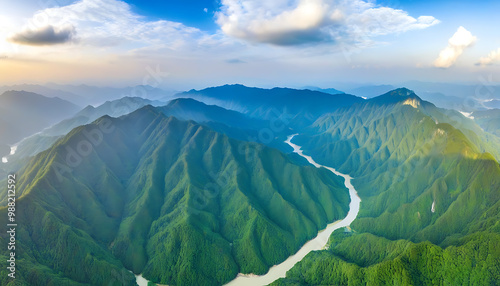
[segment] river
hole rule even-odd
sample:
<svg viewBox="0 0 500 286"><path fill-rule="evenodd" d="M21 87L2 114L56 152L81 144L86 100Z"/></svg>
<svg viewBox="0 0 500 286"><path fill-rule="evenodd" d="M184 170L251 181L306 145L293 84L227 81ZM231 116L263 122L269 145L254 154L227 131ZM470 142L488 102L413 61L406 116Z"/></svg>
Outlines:
<svg viewBox="0 0 500 286"><path fill-rule="evenodd" d="M319 231L317 236L313 239L304 244L302 248L296 253L280 264L271 267L269 271L264 275L244 274L240 274L225 286L252 286L267 285L278 279L286 276L286 272L292 268L295 264L303 259L309 252L324 249L332 232L337 229L349 226L355 219L359 211L361 200L351 183L352 178L348 175L340 173L333 168L321 165L315 162L311 156L305 155L299 146L290 141L298 134L288 136L285 142L293 148L293 152L301 156L317 168L325 168L337 175L345 179L344 185L348 188L351 201L350 200L349 211L346 217L342 220L328 224L324 230ZM136 275L137 284L146 286L148 281L140 275Z"/></svg>
<svg viewBox="0 0 500 286"><path fill-rule="evenodd" d="M278 279L286 276L286 272L292 268L295 264L303 259L309 252L324 249L332 232L337 229L349 226L355 219L359 211L361 199L360 199L351 183L352 178L348 175L340 173L331 167L321 165L315 162L311 156L305 155L301 149L301 147L291 142L292 139L299 134L289 135L285 142L293 148L293 152L296 153L304 158L311 164L318 168L325 168L337 175L343 177L345 180L344 184L348 188L351 201L349 207L349 211L347 215L343 220L337 221L327 225L325 229L320 231L316 237L305 244L303 246L299 251L280 264L271 267L269 271L264 275L240 274L225 286L252 286L267 285Z"/></svg>

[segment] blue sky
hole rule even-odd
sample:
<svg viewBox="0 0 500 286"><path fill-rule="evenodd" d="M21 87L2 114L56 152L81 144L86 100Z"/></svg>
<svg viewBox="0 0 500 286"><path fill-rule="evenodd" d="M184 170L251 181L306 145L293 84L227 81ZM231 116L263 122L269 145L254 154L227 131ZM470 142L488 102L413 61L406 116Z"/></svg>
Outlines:
<svg viewBox="0 0 500 286"><path fill-rule="evenodd" d="M27 0L20 2L0 1L0 68L2 84L58 82L63 83L84 83L106 85L131 85L144 83L151 70L161 70L162 78L157 84L181 89L231 83L240 83L258 86L290 86L315 85L333 88L337 82L349 82L391 84L412 80L474 83L483 76L499 83L500 44L499 21L500 1L476 1L322 0L184 0L180 1L60 0Z"/></svg>
<svg viewBox="0 0 500 286"><path fill-rule="evenodd" d="M214 21L214 13L219 7L218 1L208 0L192 0L170 1L144 1L136 0L132 1L125 1L132 6L134 11L138 13L149 17L153 19L167 19L171 21L183 22L186 25L196 27L203 30L211 31L215 31L218 27Z"/></svg>

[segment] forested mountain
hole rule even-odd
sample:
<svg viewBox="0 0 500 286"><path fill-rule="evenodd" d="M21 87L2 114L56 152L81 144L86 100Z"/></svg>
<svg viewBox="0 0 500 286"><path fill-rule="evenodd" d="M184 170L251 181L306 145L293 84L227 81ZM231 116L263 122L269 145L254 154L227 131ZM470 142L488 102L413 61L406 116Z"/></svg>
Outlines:
<svg viewBox="0 0 500 286"><path fill-rule="evenodd" d="M157 106L157 110L168 116L174 116L179 119L184 120L192 120L209 126L217 131L231 135L231 137L248 141L250 138L254 138L258 136L257 130L269 125L268 121L251 118L235 111L227 110L218 106L204 104L193 99L185 98L174 99L166 105L158 101L152 101L141 98L134 98L124 97L122 99L105 103L97 107L88 106L69 119L66 119L40 133L23 140L18 146L16 154L10 158L11 161L33 156L47 149L62 136L65 135L78 126L88 124L100 117L106 115L113 117L118 117L127 114L147 105L151 104Z"/></svg>
<svg viewBox="0 0 500 286"><path fill-rule="evenodd" d="M350 200L341 178L324 169L294 164L288 157L277 150L259 144L235 140L192 121L181 121L173 117L168 117L154 107L146 106L128 115L115 119L105 116L90 124L76 128L50 148L34 157L18 174L17 218L20 223L17 229L17 282L32 285L135 285L134 276L125 269L141 274L151 281L171 285L220 285L234 278L238 272L262 274L271 266L284 260L328 223L344 217ZM0 243L6 243L7 235L4 224L0 238ZM6 269L2 269L2 285L7 283ZM0 208L0 215L6 217L7 208ZM8 252L2 249L1 259L7 259Z"/></svg>
<svg viewBox="0 0 500 286"><path fill-rule="evenodd" d="M336 231L330 238L328 249L309 254L274 285L494 285L500 278L500 139L495 130L496 111L473 112L471 120L457 111L439 108L404 87L367 100L345 94L333 95L309 90L275 89L267 90L234 85L189 92L163 106L153 107L150 100L126 98L97 107L87 107L75 116L45 131L31 146L45 146L18 171L18 217L19 275L16 281L30 285L135 285L135 278L129 270L156 283L172 285L222 285L241 273L263 274L295 252L329 223L344 218L349 208L349 196L341 178L324 169L314 168L295 155L284 154L288 147L269 148L291 133L299 133L293 140L320 164L334 167L354 178L352 182L362 200L359 214L349 228ZM261 132L276 125L275 119L283 120L264 146L258 138ZM0 244L7 241L6 229L1 229ZM6 205L6 189L1 188L1 204ZM0 208L0 216L6 217L7 208ZM8 254L4 249L0 259L6 259Z"/></svg>
<svg viewBox="0 0 500 286"><path fill-rule="evenodd" d="M82 125L88 124L105 115L113 117L117 117L128 114L146 105L154 104L155 105L163 105L164 103L137 97L125 97L118 100L108 101L96 107L88 106L76 113L70 116L37 134L31 136L20 142L17 148L16 154L9 158L10 161L17 161L24 158L33 156L47 149L62 136L65 135L75 128Z"/></svg>
<svg viewBox="0 0 500 286"><path fill-rule="evenodd" d="M500 166L491 154L481 152L482 147L475 144L460 130L447 123L441 123L436 120L438 110L430 103L423 101L410 90L399 89L348 108L342 109L321 118L313 125L308 136L297 138L318 161L335 166L355 177L353 182L362 200L361 211L351 227L355 231L349 235L339 234L332 236L330 250L310 255L289 272L289 277L274 284L285 285L365 284L372 285L394 284L407 285L491 285L500 278L500 252L497 246L500 242L500 219L498 209L500 205ZM444 119L448 116L443 112L440 117ZM463 255L463 260L455 261Z"/></svg>
<svg viewBox="0 0 500 286"><path fill-rule="evenodd" d="M168 116L173 116L182 120L192 120L198 122L218 122L231 127L235 127L243 129L253 129L260 128L265 125L264 120L252 119L239 112L222 108L216 105L208 105L190 98L180 98L173 100L165 106L158 109Z"/></svg>
<svg viewBox="0 0 500 286"><path fill-rule="evenodd" d="M193 90L175 95L181 97L190 97L209 104L215 104L230 109L236 110L255 118L268 120L278 117L284 117L293 125L299 128L307 126L323 114L344 106L349 106L355 103L364 101L363 99L352 95L344 94L338 94L334 95L325 93L318 91L290 89L288 88L276 88L270 89L252 88L241 85L227 85L199 90Z"/></svg>

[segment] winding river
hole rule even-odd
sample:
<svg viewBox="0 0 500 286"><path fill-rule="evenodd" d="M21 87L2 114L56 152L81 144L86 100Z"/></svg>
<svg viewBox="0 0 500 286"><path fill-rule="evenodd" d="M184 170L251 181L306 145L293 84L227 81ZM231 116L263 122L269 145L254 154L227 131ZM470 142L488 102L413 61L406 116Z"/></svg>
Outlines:
<svg viewBox="0 0 500 286"><path fill-rule="evenodd" d="M327 225L325 229L320 231L316 237L305 244L303 246L299 251L280 264L274 266L264 275L240 274L233 280L225 286L252 286L267 285L278 279L286 276L286 272L291 269L294 265L305 257L309 252L324 249L332 232L337 229L349 226L355 219L359 211L361 199L360 199L351 183L352 178L348 175L343 174L337 171L333 168L321 165L315 162L312 157L304 154L300 146L292 143L291 141L297 134L288 136L285 142L293 148L293 152L301 156L317 168L325 168L337 175L342 176L345 180L344 184L348 188L351 201L349 206L350 208L348 214L343 220L337 221Z"/></svg>

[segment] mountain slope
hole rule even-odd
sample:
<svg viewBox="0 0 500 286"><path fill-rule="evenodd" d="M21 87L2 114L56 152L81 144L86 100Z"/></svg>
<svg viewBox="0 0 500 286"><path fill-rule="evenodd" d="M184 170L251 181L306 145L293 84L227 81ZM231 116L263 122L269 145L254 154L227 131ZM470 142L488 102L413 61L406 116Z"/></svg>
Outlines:
<svg viewBox="0 0 500 286"><path fill-rule="evenodd" d="M138 109L147 105L163 105L164 103L158 101L154 102L150 100L138 97L124 97L120 99L106 102L96 107L90 105L81 110L70 119L67 119L46 130L44 133L49 136L65 135L74 128L86 124L90 123L105 115L112 117L117 117L128 114Z"/></svg>
<svg viewBox="0 0 500 286"><path fill-rule="evenodd" d="M340 107L348 106L364 100L355 96L344 94L333 95L317 91L282 88L265 89L257 88L252 88L241 85L225 85L218 87L208 88L200 91L194 90L178 94L177 97L191 97L197 100L211 104L216 104L225 108L239 111L256 118L270 120L277 118L285 118L291 126L298 128L303 127L311 123L324 113L333 111Z"/></svg>
<svg viewBox="0 0 500 286"><path fill-rule="evenodd" d="M318 120L307 136L297 136L298 141L319 163L338 167L340 171L354 175L353 183L362 199L361 209L357 218L351 226L355 233L351 238L347 238L343 247L349 245L350 251L338 249L338 237L332 237L333 244L330 251L312 255L291 271L289 278L276 284L306 285L343 284L352 283L417 285L436 284L486 285L500 278L499 264L500 252L492 246L500 244L500 165L490 153L481 153L481 148L472 141L460 130L447 123L436 122L436 116L453 122L431 104L421 100L411 90L399 89L348 108L339 110ZM395 240L402 240L406 246L398 252L382 251L360 259L360 253L370 253L370 249L381 250L391 247ZM419 257L433 261L439 266L429 267ZM453 265L452 260L464 256L464 264ZM456 276L457 271L467 271L464 275L474 275L464 280L463 276ZM491 254L474 253L477 247ZM320 272L314 269L326 269L330 270Z"/></svg>
<svg viewBox="0 0 500 286"><path fill-rule="evenodd" d="M79 109L76 105L58 98L49 98L38 94L22 91L5 91L0 97L0 144L13 144L25 137L37 132L57 122L74 114Z"/></svg>
<svg viewBox="0 0 500 286"><path fill-rule="evenodd" d="M302 88L305 89L309 89L307 90L317 91L325 93L334 95L337 94L345 94L345 92L338 90L334 88L321 88L313 86L306 86Z"/></svg>
<svg viewBox="0 0 500 286"><path fill-rule="evenodd" d="M40 133L25 139L18 145L16 154L9 157L9 161L14 161L35 155L47 149L63 135L69 133L72 129L82 125L90 123L100 117L106 115L113 117L118 117L134 111L146 105L151 104L158 105L157 110L168 116L174 116L179 119L184 120L192 120L210 127L216 131L224 133L233 138L249 141L253 138L258 138L258 131L270 124L263 120L253 119L238 112L229 110L213 105L208 105L189 98L181 98L172 100L168 105L160 106L163 103L156 101L155 102L141 98L133 98L125 97L118 100L105 103L97 107L88 106L71 118L64 120Z"/></svg>
<svg viewBox="0 0 500 286"><path fill-rule="evenodd" d="M9 157L10 162L33 156L47 149L62 136L67 134L73 129L79 126L91 123L100 117L106 115L113 117L118 117L132 112L144 106L151 104L162 105L162 102L153 101L137 97L126 97L113 101L108 101L99 106L95 107L89 105L72 116L63 120L39 133L29 137L20 142L15 155Z"/></svg>
<svg viewBox="0 0 500 286"><path fill-rule="evenodd" d="M309 139L297 137L321 163L338 166L341 171L352 174L357 179L353 181L366 207L362 207L358 218L354 224L359 231L364 230L393 239L406 238L417 240L429 240L435 243L442 243L447 236L466 231L463 224L466 220L470 225L481 217L480 208L491 207L496 203L500 194L494 187L500 179L498 163L489 153L480 153L480 148L474 144L459 130L446 123L437 123L426 112L428 103L421 100L409 90L401 89L370 100L347 110L340 110L317 121L314 129L321 135L316 135ZM459 215L455 209L461 203L468 211L462 210ZM481 204L471 200L471 195L477 198ZM430 211L434 202L435 213ZM482 192L476 193L479 188Z"/></svg>
<svg viewBox="0 0 500 286"><path fill-rule="evenodd" d="M228 110L215 105L208 105L190 98L179 98L173 100L166 106L159 108L166 116L174 116L179 119L184 120L192 120L198 122L218 122L231 127L237 127L243 129L254 129L263 127L265 122L255 119L251 119L240 113L232 110Z"/></svg>
<svg viewBox="0 0 500 286"><path fill-rule="evenodd" d="M459 246L451 246L443 249L428 242L415 243L405 240L392 241L366 233L361 234L336 232L332 236L329 250L311 253L287 273L287 277L270 284L274 286L295 285L497 285L500 277L500 266L498 262L500 255L500 235L496 233L481 232L461 240Z"/></svg>
<svg viewBox="0 0 500 286"><path fill-rule="evenodd" d="M492 110L479 111L473 112L472 115L474 119L475 122L479 125L486 131L491 133L499 137L500 137L500 109L490 109Z"/></svg>
<svg viewBox="0 0 500 286"><path fill-rule="evenodd" d="M340 179L326 170L294 165L289 158L278 151L258 144L238 141L193 122L182 121L166 116L150 105L117 120L105 116L92 124L76 128L48 150L38 155L20 172L17 189L19 194L17 215L23 222L18 229L18 244L23 260L19 260L18 269L21 276L17 279L36 286L41 281L71 285L86 283L93 285L121 285L116 276L127 268L155 282L173 285L220 285L234 278L238 272L263 274L272 265L284 260L328 223L345 216L349 200L347 192ZM128 286L133 284L131 273L124 272L123 278ZM1 243L5 243L6 233L2 228ZM0 215L6 215L6 208L0 208ZM102 138L96 130L102 130Z"/></svg>

